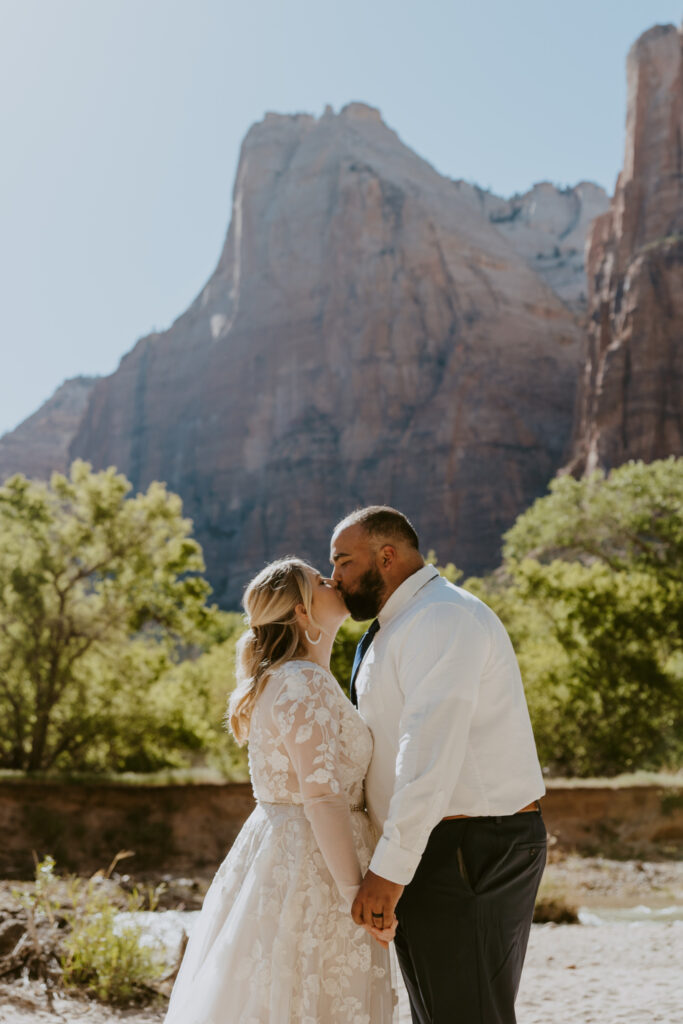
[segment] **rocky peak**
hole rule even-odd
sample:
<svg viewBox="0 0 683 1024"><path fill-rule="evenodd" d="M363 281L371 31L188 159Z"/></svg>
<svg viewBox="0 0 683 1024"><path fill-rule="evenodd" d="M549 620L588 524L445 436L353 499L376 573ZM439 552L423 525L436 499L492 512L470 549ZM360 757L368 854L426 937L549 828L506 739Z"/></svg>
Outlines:
<svg viewBox="0 0 683 1024"><path fill-rule="evenodd" d="M0 437L0 481L20 472L31 477L47 479L53 470L65 470L68 465L68 451L83 416L97 377L78 376L65 381L41 407L13 430Z"/></svg>
<svg viewBox="0 0 683 1024"><path fill-rule="evenodd" d="M587 289L584 253L588 231L594 218L608 210L609 198L603 188L591 182L582 182L571 188L560 188L548 182L540 182L527 192L506 199L463 181L455 181L455 188L500 231L523 257L531 268L542 277L564 303L577 314L583 314L587 307Z"/></svg>
<svg viewBox="0 0 683 1024"><path fill-rule="evenodd" d="M607 468L632 458L653 459L683 452L683 423L681 413L683 390L683 113L683 35L675 26L669 25L652 28L636 41L627 58L628 102L624 164L609 211L596 219L590 233L587 262L589 289L589 332L586 368L582 384L577 433L570 470L581 474L600 466Z"/></svg>
<svg viewBox="0 0 683 1024"><path fill-rule="evenodd" d="M628 103L624 165L617 188L621 200L614 208L615 228L620 237L623 254L626 259L635 248L683 231L683 141L681 137L681 124L683 120L683 84L681 59L682 31L671 25L653 27L641 36L632 47L627 57Z"/></svg>
<svg viewBox="0 0 683 1024"><path fill-rule="evenodd" d="M394 503L414 519L426 546L472 570L496 565L501 533L544 487L564 457L569 442L582 336L573 316L492 221L397 137L372 108L354 103L337 114L327 110L321 117L269 115L245 137L236 177L231 223L217 269L192 306L164 333L141 340L114 374L97 385L70 452L101 466L116 464L139 488L158 478L180 493L200 539L219 601L234 606L248 577L266 560L292 550L325 565L331 526L355 505L374 502Z"/></svg>
<svg viewBox="0 0 683 1024"><path fill-rule="evenodd" d="M345 105L340 112L340 116L351 119L373 122L386 128L382 118L381 113L378 109L362 102L352 102Z"/></svg>

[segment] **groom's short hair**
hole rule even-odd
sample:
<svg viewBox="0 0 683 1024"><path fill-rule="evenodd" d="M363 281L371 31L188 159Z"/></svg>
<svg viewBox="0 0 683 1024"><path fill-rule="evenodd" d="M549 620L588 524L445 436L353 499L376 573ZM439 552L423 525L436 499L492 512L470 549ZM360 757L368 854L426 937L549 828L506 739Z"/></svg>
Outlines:
<svg viewBox="0 0 683 1024"><path fill-rule="evenodd" d="M389 506L374 505L358 509L351 513L335 526L334 534L353 525L361 525L371 537L381 536L388 538L400 538L419 551L419 541L417 533L409 520L404 514Z"/></svg>

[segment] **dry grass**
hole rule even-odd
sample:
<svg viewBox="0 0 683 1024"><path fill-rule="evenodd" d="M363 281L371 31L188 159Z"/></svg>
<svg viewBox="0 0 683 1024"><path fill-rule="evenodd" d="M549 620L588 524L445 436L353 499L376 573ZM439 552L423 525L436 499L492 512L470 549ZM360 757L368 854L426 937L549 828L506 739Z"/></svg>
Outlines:
<svg viewBox="0 0 683 1024"><path fill-rule="evenodd" d="M579 924L578 910L580 903L578 891L572 889L548 877L542 880L535 906L533 919L534 923Z"/></svg>
<svg viewBox="0 0 683 1024"><path fill-rule="evenodd" d="M545 782L548 789L590 788L608 788L617 789L641 786L646 787L662 787L683 788L683 770L675 772L657 772L639 771L632 773L627 773L612 777L578 778L546 778Z"/></svg>

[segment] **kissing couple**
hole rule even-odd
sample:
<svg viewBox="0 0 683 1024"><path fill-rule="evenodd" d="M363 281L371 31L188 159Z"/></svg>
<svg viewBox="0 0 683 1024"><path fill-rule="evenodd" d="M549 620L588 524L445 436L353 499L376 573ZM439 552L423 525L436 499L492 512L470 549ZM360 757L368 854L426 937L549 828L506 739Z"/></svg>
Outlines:
<svg viewBox="0 0 683 1024"><path fill-rule="evenodd" d="M172 993L165 1024L390 1024L396 1014L389 945L393 942L416 1024L515 1024L515 1003L537 891L546 859L546 833L538 801L545 791L516 657L503 624L485 603L448 581L422 559L415 530L403 513L381 505L355 511L336 526L331 541L331 579L296 557L268 564L249 584L242 598L249 627L238 643L237 684L230 698L227 721L238 743L249 742L249 764L256 806L215 875L192 933ZM373 620L356 650L348 700L329 668L335 633L349 614L357 621Z"/></svg>

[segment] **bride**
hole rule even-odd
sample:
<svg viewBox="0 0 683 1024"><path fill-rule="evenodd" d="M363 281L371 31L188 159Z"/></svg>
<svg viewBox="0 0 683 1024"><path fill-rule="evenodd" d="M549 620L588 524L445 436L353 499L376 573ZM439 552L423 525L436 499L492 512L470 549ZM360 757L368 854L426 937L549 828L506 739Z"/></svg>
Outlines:
<svg viewBox="0 0 683 1024"><path fill-rule="evenodd" d="M237 683L228 710L229 726L240 745L249 740L250 775L257 804L213 880L188 945L172 994L165 1024L386 1024L392 1020L393 1004L388 946L396 927L372 933L354 923L349 911L374 848L374 838L363 805L363 781L372 753L372 736L330 672L329 663L333 639L348 612L334 584L301 560L287 557L264 568L248 586L242 599L250 627L238 644Z"/></svg>

